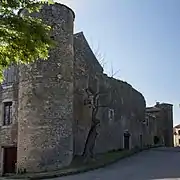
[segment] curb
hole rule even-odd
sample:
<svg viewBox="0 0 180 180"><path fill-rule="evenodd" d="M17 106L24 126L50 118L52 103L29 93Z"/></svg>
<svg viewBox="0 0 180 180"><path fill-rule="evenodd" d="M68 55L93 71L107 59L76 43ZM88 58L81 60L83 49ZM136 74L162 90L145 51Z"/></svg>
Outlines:
<svg viewBox="0 0 180 180"><path fill-rule="evenodd" d="M151 148L155 148L157 147L152 147L150 148L148 147L143 149L138 150L126 151L128 152L124 155L116 159L111 160L104 163L97 164L93 165L90 167L81 167L77 169L68 169L63 172L54 172L54 175L53 172L48 172L53 174L46 174L44 175L40 173L36 175L19 175L12 177L14 176L5 177L3 178L10 179L24 179L33 180L44 179L55 178L64 176L73 175L90 171L106 167L107 166L115 163L122 159L129 157L137 153L147 150L151 149Z"/></svg>
<svg viewBox="0 0 180 180"><path fill-rule="evenodd" d="M180 152L180 148L178 149L156 149L155 151L168 152L174 152L177 153L175 152L179 153Z"/></svg>

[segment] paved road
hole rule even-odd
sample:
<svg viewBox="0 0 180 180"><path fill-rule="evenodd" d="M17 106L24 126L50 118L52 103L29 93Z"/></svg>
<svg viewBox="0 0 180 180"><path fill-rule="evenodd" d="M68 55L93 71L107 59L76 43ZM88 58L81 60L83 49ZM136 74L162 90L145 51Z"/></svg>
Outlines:
<svg viewBox="0 0 180 180"><path fill-rule="evenodd" d="M55 180L180 180L180 149L179 151L172 149L157 149L159 150L155 150L145 151L129 158L122 160L115 164L109 166L105 168L100 169L81 174L70 176L52 179Z"/></svg>

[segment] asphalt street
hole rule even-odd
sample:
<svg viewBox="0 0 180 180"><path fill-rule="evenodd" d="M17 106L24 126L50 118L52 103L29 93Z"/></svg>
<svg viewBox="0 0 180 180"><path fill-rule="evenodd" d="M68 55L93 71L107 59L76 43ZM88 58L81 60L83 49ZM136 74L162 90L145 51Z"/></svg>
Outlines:
<svg viewBox="0 0 180 180"><path fill-rule="evenodd" d="M131 157L121 160L115 164L107 166L106 168L99 169L97 170L84 173L65 177L61 177L52 179L50 180L180 180L180 152L179 148L178 150L173 148L165 149L162 148L160 149L145 151Z"/></svg>

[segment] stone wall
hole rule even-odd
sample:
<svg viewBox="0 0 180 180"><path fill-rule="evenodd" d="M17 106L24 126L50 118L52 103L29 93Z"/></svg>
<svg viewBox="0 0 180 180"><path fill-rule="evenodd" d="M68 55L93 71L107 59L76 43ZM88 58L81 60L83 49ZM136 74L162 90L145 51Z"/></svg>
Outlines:
<svg viewBox="0 0 180 180"><path fill-rule="evenodd" d="M144 142L145 145L154 145L154 137L157 136L158 136L157 131L157 121L156 116L149 113L146 113L146 117L144 125L144 128L146 132L145 138L146 136L146 138Z"/></svg>
<svg viewBox="0 0 180 180"><path fill-rule="evenodd" d="M157 104L153 107L151 107L147 108L147 110L151 115L155 116L156 120L155 122L156 128L156 136L159 138L160 142L158 143L164 144L166 146L172 147L173 145L173 106L172 104L164 103L155 103Z"/></svg>
<svg viewBox="0 0 180 180"><path fill-rule="evenodd" d="M143 122L145 121L146 105L145 100L142 94L136 90L129 84L120 80L110 77L103 73L103 69L97 60L86 40L83 33L73 34L73 28L74 14L72 10L63 5L55 3L49 6L45 5L39 13L32 14L35 16L39 16L53 27L51 36L57 43L56 47L50 51L48 62L41 60L27 66L22 65L17 68L13 68L11 72L6 73L5 87L0 89L0 146L17 146L17 169L29 172L37 172L51 170L55 170L70 164L74 155L82 155L90 128L92 123L92 108L86 102L91 98L88 91L99 93L99 107L96 119L100 120L100 124L97 128L97 137L95 143L95 153L107 152L107 151L124 148L123 140L124 132L130 132L130 149L138 146L152 144L154 135L161 137L166 140L167 144L172 144L171 137L172 115L172 106L165 104L160 107L158 106L159 111L155 113L155 119L150 113L148 124ZM3 101L13 101L13 123L9 126L2 126L3 118ZM0 171L2 172L2 158L1 161Z"/></svg>
<svg viewBox="0 0 180 180"><path fill-rule="evenodd" d="M96 153L108 151L114 149L118 149L123 148L123 135L124 131L128 129L131 134L131 147L139 146L139 137L142 133L142 122L145 117L145 101L143 96L130 85L128 83L112 78L108 77L107 75L103 74L103 70L90 48L83 34L84 33L77 33L74 38L75 59L74 70L75 68L74 85L74 117L75 121L74 128L74 153L80 156L83 152L86 140L91 124L91 109L86 105L84 105L84 101L87 97L86 88L91 88L95 92L100 92L99 103L102 106L107 106L105 107L100 107L97 116L100 121L100 126L98 129L98 136L96 142L95 151ZM109 111L113 110L114 116L113 118L109 118Z"/></svg>
<svg viewBox="0 0 180 180"><path fill-rule="evenodd" d="M17 72L18 74L18 68L14 66L9 68L5 71L5 79L3 83L0 88L0 175L3 171L3 160L4 156L3 151L3 147L17 147L17 141L18 127L17 129L18 123L18 77ZM4 103L7 102L12 102L12 122L10 125L6 126L4 126Z"/></svg>
<svg viewBox="0 0 180 180"><path fill-rule="evenodd" d="M13 85L11 88L5 89L1 89L1 101L2 103L0 105L1 114L0 125L1 129L0 130L0 142L1 146L12 145L16 145L17 141L17 127L18 119L17 121L18 115L18 90L17 86ZM12 124L9 125L11 126L5 126L4 127L3 122L4 116L3 118L4 112L3 113L4 106L4 102L10 102L8 101L12 101Z"/></svg>
<svg viewBox="0 0 180 180"><path fill-rule="evenodd" d="M161 109L160 114L161 123L161 127L158 128L161 129L164 141L165 146L172 147L174 146L173 137L173 106L172 104L164 103L160 103L162 104L158 104L155 106Z"/></svg>
<svg viewBox="0 0 180 180"><path fill-rule="evenodd" d="M95 57L87 43L83 35L83 33L79 33L75 35L74 36L74 51L75 55L74 64L74 154L82 154L84 147L85 142L87 137L88 131L91 125L91 111L88 106L84 106L84 100L87 96L86 92L85 94L85 89L90 85L92 89L97 90L97 75L98 73L102 73L103 70L99 63L97 62Z"/></svg>
<svg viewBox="0 0 180 180"><path fill-rule="evenodd" d="M99 118L101 121L98 137L97 138L95 152L103 152L115 149L123 149L123 134L127 129L131 135L131 148L135 147L140 145L139 137L142 133L142 122L145 117L145 102L144 97L127 83L116 79L107 77L106 75L102 75L103 79L100 79L100 92L106 91L108 97L106 99L104 96L100 97L100 104L104 105L108 104L106 108L102 107L99 113ZM109 117L109 110L113 110L115 116L112 118Z"/></svg>
<svg viewBox="0 0 180 180"><path fill-rule="evenodd" d="M37 172L49 170L55 170L70 164L73 156L73 134L72 130L73 118L73 62L74 58L73 43L73 28L74 14L71 9L63 5L56 3L52 5L46 5L41 9L40 13L34 14L35 16L39 16L48 24L52 27L51 37L57 42L56 47L50 51L48 60L46 61L41 60L27 66L19 66L19 100L18 123L18 147L17 166L18 170L26 170L26 172Z"/></svg>

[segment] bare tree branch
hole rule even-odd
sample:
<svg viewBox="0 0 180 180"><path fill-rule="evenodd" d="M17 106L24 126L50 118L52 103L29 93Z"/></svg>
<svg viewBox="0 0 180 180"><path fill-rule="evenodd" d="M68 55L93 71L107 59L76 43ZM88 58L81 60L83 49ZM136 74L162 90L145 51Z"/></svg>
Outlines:
<svg viewBox="0 0 180 180"><path fill-rule="evenodd" d="M91 47L93 50L95 56L102 67L104 70L105 68L106 63L107 65L107 61L105 61L105 54L103 53L104 54L101 53L99 43L98 44L97 48L94 47L92 43Z"/></svg>
<svg viewBox="0 0 180 180"><path fill-rule="evenodd" d="M120 69L116 70L118 71L114 71L116 72L112 74L112 78L113 77L118 73L120 72Z"/></svg>
<svg viewBox="0 0 180 180"><path fill-rule="evenodd" d="M109 75L113 78L116 74L120 72L120 69L118 69L118 70L114 72L113 64L111 60L111 75Z"/></svg>

